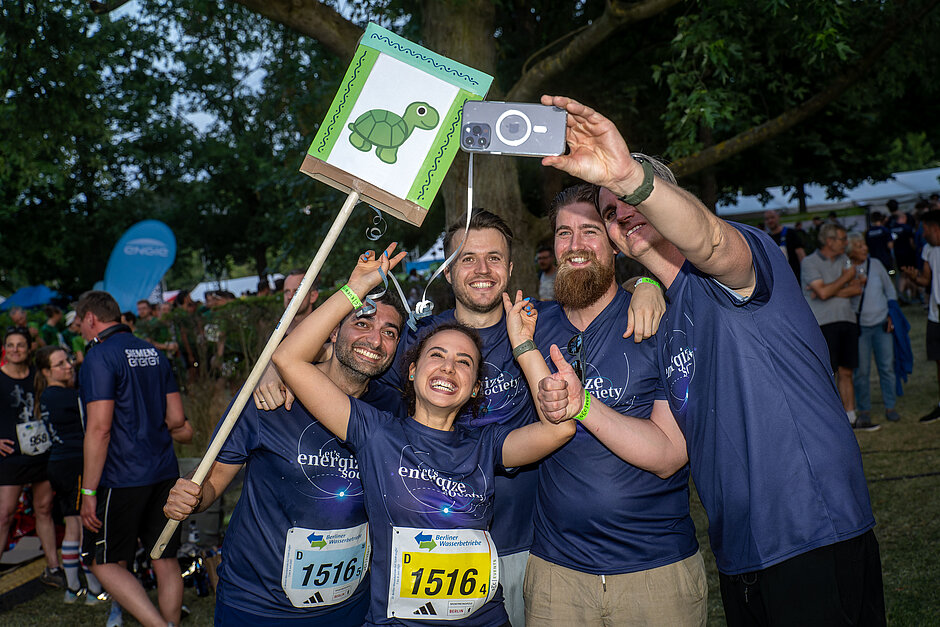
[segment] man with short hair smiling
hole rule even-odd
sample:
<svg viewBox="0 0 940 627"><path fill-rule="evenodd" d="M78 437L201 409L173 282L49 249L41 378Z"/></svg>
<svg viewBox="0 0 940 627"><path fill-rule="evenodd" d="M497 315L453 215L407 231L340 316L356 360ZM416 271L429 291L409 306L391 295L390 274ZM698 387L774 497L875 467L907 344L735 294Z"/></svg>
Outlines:
<svg viewBox="0 0 940 627"><path fill-rule="evenodd" d="M631 153L615 124L594 110L563 96L542 96L542 103L568 110L567 155L543 158L542 163L601 186L597 204L609 236L620 251L642 262L664 283L669 304L656 338L661 378L674 416L685 437L695 485L709 518L709 535L718 566L725 613L729 625L783 625L886 624L879 549L873 531L874 521L857 441L845 417L833 379L824 338L792 272L773 240L755 229L721 220L696 198L667 179L672 174L649 159ZM655 433L651 423L626 417L596 434L626 460L641 464L669 455L667 443L645 436ZM574 375L542 379L537 396L548 419L563 420L582 409L583 390ZM588 407L585 424L594 419L595 405Z"/></svg>
<svg viewBox="0 0 940 627"><path fill-rule="evenodd" d="M561 372L577 378L591 394L594 420L581 422L573 439L540 464L534 540L525 581L526 617L528 626L660 624L704 626L707 612L707 586L704 568L689 510L688 468L684 441L672 417L660 384L654 344L622 337L623 322L628 319L631 295L616 283L614 260L616 255L594 206L595 187L581 184L565 190L554 199L549 215L554 233L554 252L559 264L555 280L556 303L540 304L534 341L547 360ZM626 463L599 441L597 429L608 430L608 422L619 422L626 414L646 421L671 453L649 465Z"/></svg>
<svg viewBox="0 0 940 627"><path fill-rule="evenodd" d="M216 624L292 625L300 621L306 626L351 627L361 625L370 601L365 552L356 558L360 568L353 568L339 586L323 584L319 568L322 564L311 550L310 534L345 534L351 545L364 551L367 525L357 462L352 452L323 427L301 404L295 402L290 410L282 406L266 414L250 404L245 407L201 487L187 478L178 479L163 509L168 518L183 520L192 513L204 511L221 495L242 467L246 468L245 483L226 535L216 606ZM404 412L399 391L372 380L386 370L394 358L403 319L402 311L387 298L376 298L376 311L370 315L349 314L333 332L334 356L318 366L346 393L396 415ZM315 576L303 577L306 568ZM360 533L364 541L354 542Z"/></svg>

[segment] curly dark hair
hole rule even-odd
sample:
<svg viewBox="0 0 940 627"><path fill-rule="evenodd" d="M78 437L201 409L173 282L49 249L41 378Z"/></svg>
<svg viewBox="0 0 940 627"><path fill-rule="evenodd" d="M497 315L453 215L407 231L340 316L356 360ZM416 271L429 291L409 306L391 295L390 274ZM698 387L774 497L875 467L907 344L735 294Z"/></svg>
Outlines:
<svg viewBox="0 0 940 627"><path fill-rule="evenodd" d="M480 391L475 397L471 396L460 412L470 412L473 418L478 418L483 407L484 397L482 390L482 361L483 345L478 333L472 328L457 322L452 322L439 325L430 330L415 344L408 351L402 366L403 396L409 415L413 416L415 412L416 402L414 383L410 378L409 373L410 366L417 361L430 339L442 331L454 330L463 333L473 342L478 352L477 369L475 376L475 383L481 386Z"/></svg>

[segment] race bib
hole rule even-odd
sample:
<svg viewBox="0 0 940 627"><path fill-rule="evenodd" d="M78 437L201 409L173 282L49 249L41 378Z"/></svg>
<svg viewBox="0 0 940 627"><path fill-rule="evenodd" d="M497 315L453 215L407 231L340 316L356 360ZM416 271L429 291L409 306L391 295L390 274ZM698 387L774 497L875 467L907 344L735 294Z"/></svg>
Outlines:
<svg viewBox="0 0 940 627"><path fill-rule="evenodd" d="M282 588L293 606L299 608L308 608L333 605L348 599L358 587L368 569L371 548L367 522L355 527L337 530L317 530L294 527L288 530L286 539L282 573Z"/></svg>
<svg viewBox="0 0 940 627"><path fill-rule="evenodd" d="M51 441L45 425L42 421L31 421L24 423L18 423L16 426L16 432L20 450L23 455L34 456L39 455L47 451L51 446Z"/></svg>
<svg viewBox="0 0 940 627"><path fill-rule="evenodd" d="M467 529L437 530L424 528L393 527L391 563L391 572L389 590L387 618L433 620L455 620L465 618L484 606L494 595L499 579L498 553L488 531Z"/></svg>

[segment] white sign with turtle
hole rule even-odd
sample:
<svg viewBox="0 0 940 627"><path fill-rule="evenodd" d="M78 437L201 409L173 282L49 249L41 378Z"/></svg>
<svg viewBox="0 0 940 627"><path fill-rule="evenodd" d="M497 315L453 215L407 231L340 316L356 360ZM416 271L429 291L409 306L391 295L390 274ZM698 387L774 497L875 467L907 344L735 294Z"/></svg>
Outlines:
<svg viewBox="0 0 940 627"><path fill-rule="evenodd" d="M364 200L406 221L420 225L459 147L462 106L468 100L481 100L492 81L491 77L412 43L374 24L367 27L328 113L320 127L302 167L302 171L341 190L358 192Z"/></svg>

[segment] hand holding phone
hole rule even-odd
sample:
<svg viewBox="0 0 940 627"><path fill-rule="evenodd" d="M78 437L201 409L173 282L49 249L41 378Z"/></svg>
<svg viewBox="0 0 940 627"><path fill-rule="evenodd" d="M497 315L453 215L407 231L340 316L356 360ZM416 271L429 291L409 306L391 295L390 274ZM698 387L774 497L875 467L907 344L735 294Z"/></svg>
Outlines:
<svg viewBox="0 0 940 627"><path fill-rule="evenodd" d="M460 148L467 152L539 157L560 155L565 152L566 141L567 112L561 108L539 104L490 101L468 101L463 105Z"/></svg>

